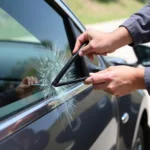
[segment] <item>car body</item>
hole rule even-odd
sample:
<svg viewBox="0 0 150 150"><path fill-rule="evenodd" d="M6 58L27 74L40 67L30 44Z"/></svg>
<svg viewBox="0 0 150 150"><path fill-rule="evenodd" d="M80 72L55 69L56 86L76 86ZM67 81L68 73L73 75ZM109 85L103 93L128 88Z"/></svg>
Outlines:
<svg viewBox="0 0 150 150"><path fill-rule="evenodd" d="M21 99L6 104L0 108L0 149L3 150L75 150L111 150L148 149L149 130L149 120L148 99L143 91L139 90L119 98L104 92L93 90L91 85L86 87L82 82L57 89L52 88L50 84L51 78L48 81L46 89L37 89L30 95ZM15 0L11 1L7 0L0 0L1 31L0 42L0 66L1 70L0 77L0 87L2 96L12 98L8 91L15 89L24 77L29 76L39 76L40 82L44 83L43 78L44 73L50 70L49 74L54 78L72 55L71 50L74 46L76 39L81 33L85 31L84 27L62 0L57 0ZM103 70L115 64L109 58L100 56L95 58L93 63L86 57L79 58L73 65L73 72L65 77L65 79L72 78L74 79L86 76L91 72ZM55 49L62 55L55 55ZM66 57L65 63L62 57ZM46 96L44 95L43 91L46 91ZM125 63L123 60L121 63Z"/></svg>

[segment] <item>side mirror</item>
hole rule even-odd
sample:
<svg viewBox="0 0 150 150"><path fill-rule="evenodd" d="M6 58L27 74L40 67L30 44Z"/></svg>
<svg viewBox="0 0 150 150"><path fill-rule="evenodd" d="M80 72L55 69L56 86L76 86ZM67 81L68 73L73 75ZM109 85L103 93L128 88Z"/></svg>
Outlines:
<svg viewBox="0 0 150 150"><path fill-rule="evenodd" d="M111 62L111 64L116 66L120 65L124 65L133 67L137 67L138 66L137 62L133 63L128 63L123 59L118 57L114 57L106 56L105 57L110 64Z"/></svg>
<svg viewBox="0 0 150 150"><path fill-rule="evenodd" d="M136 63L141 64L144 65L142 66L149 67L150 65L150 46L144 45L139 45L133 48L136 56L137 56L138 62Z"/></svg>

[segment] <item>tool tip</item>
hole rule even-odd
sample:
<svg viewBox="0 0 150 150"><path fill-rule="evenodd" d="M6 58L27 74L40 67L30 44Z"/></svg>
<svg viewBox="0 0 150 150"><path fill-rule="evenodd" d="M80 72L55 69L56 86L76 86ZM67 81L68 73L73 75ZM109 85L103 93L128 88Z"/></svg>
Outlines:
<svg viewBox="0 0 150 150"><path fill-rule="evenodd" d="M56 82L53 81L51 84L54 89L56 86Z"/></svg>

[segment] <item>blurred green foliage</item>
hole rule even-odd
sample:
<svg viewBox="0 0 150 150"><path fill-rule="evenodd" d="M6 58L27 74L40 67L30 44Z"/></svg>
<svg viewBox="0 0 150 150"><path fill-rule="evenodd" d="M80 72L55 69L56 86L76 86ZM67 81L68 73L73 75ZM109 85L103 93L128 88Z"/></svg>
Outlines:
<svg viewBox="0 0 150 150"><path fill-rule="evenodd" d="M145 1L150 1L148 0L64 0L71 9L80 20L81 22L85 24L89 24L98 23L106 21L115 20L124 18L128 18L131 15L136 12L143 7L146 3Z"/></svg>
<svg viewBox="0 0 150 150"><path fill-rule="evenodd" d="M95 0L97 1L106 3L113 2L117 2L121 0Z"/></svg>
<svg viewBox="0 0 150 150"><path fill-rule="evenodd" d="M105 3L114 2L121 2L121 0L96 0L96 1ZM149 1L150 0L134 0L142 3L145 3Z"/></svg>
<svg viewBox="0 0 150 150"><path fill-rule="evenodd" d="M144 3L148 2L150 0L136 0L136 1Z"/></svg>

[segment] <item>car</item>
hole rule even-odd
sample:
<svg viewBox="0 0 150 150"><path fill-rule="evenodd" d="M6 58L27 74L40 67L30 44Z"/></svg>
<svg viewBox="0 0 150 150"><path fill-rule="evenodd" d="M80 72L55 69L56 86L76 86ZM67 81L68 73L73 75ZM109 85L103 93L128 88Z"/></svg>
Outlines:
<svg viewBox="0 0 150 150"><path fill-rule="evenodd" d="M82 82L75 83L59 87L53 87L51 84L54 79L72 56L72 52L77 38L86 29L64 2L60 0L1 0L0 5L0 93L0 149L5 150L89 150L149 150L150 147L149 142L150 135L149 128L150 122L149 118L150 114L149 107L149 102L145 91L138 90L122 97L116 97L103 91L94 90L91 85L86 85ZM63 75L61 81L67 81L79 79L88 76L90 72L97 72L118 64L123 65L130 65L123 60L108 58L104 56L95 56L93 63L86 56L77 58ZM29 84L29 79L31 79Z"/></svg>
<svg viewBox="0 0 150 150"><path fill-rule="evenodd" d="M134 47L133 49L137 58L138 61L136 63L138 66L140 64L145 67L149 67L150 65L149 59L150 53L150 43L146 43L144 44L140 44Z"/></svg>

